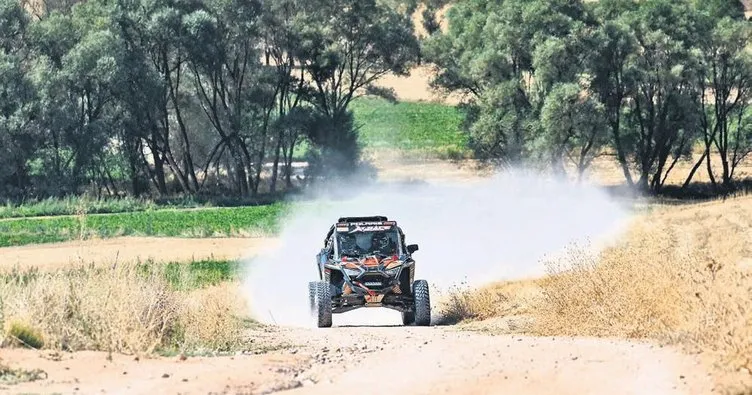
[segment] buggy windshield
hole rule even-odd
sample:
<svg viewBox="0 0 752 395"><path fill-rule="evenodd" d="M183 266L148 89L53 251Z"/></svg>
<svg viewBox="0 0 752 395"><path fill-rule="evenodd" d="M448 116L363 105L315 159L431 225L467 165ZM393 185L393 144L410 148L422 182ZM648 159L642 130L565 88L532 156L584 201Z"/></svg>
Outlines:
<svg viewBox="0 0 752 395"><path fill-rule="evenodd" d="M388 256L395 255L399 255L399 233L395 230L389 230L385 231L342 232L337 234L337 244L340 257L343 256L359 256L371 254L378 254Z"/></svg>

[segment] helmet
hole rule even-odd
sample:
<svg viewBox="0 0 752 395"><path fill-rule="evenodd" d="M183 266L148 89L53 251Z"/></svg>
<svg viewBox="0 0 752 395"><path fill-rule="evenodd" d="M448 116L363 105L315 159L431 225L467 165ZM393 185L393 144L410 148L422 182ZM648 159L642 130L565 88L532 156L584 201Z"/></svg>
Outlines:
<svg viewBox="0 0 752 395"><path fill-rule="evenodd" d="M376 250L383 253L388 254L392 253L393 248L391 248L391 241L386 233L382 232L376 232L372 237L372 244L371 246L372 250Z"/></svg>

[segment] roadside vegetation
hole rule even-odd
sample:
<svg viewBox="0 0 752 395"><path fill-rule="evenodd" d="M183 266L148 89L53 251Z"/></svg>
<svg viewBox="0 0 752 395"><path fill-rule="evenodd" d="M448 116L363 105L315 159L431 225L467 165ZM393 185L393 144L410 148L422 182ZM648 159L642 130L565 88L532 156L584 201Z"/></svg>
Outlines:
<svg viewBox="0 0 752 395"><path fill-rule="evenodd" d="M453 322L464 321L467 328L504 333L514 332L550 336L588 336L654 340L664 344L677 344L692 352L701 352L711 357L720 371L740 375L742 381L723 384L735 387L746 380L752 368L752 302L748 296L752 285L752 254L749 237L752 226L752 196L698 204L659 207L637 217L627 235L615 245L595 255L587 252L586 246L572 246L562 259L545 261L550 273L542 278L493 284L478 291L459 287L446 297L442 307L445 316Z"/></svg>
<svg viewBox="0 0 752 395"><path fill-rule="evenodd" d="M68 215L73 215L83 213L95 214L102 213L112 213L142 211L151 210L156 208L156 204L150 200L127 197L118 199L95 199L84 196L67 196L69 197L54 198L52 197L44 199L32 201L27 201L20 204L14 204L8 201L5 205L0 206L0 219L27 217Z"/></svg>
<svg viewBox="0 0 752 395"><path fill-rule="evenodd" d="M93 350L142 355L156 353L211 353L235 351L249 347L242 331L252 324L245 316L244 302L238 293L237 262L207 260L203 261L159 264L152 262L118 264L113 266L90 265L50 272L20 269L0 275L0 319L3 328L2 345L70 351Z"/></svg>

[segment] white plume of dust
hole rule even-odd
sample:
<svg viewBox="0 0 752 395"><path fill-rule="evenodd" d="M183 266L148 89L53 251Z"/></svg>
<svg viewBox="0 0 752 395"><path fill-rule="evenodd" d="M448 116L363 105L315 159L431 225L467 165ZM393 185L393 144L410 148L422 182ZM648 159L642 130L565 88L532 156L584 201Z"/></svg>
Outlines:
<svg viewBox="0 0 752 395"><path fill-rule="evenodd" d="M407 244L419 244L419 250L413 255L417 266L415 279L428 279L432 295L464 282L468 286L481 286L492 282L544 275L546 271L541 259L561 252L573 243L602 246L618 237L629 217L629 210L598 188L520 171L509 171L478 182L435 185L374 185L362 187L349 187L340 183L329 189L332 196L319 196L311 203L298 203L290 214L284 219L278 247L247 260L243 289L255 319L270 324L307 327L315 325L308 312L308 282L319 280L315 257L323 246L327 230L339 217L384 215L396 221L406 234ZM401 324L399 312L381 308L368 308L334 315L334 325L355 324Z"/></svg>

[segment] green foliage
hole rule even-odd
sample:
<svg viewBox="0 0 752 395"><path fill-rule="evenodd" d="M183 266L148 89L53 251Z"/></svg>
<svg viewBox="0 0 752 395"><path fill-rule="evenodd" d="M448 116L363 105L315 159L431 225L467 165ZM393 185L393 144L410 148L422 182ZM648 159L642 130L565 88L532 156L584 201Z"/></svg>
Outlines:
<svg viewBox="0 0 752 395"><path fill-rule="evenodd" d="M310 80L303 83L302 90L311 98L310 102L319 115L313 117L307 134L312 144L310 175L316 177L343 177L342 170L349 172L358 168L361 149L349 107L351 102L365 91L387 97L393 96L392 92L375 87L375 82L384 74L408 75L410 68L417 60L419 46L410 17L376 0L308 0L299 5L304 14L295 22L299 29L299 40L293 47L303 64L309 64Z"/></svg>
<svg viewBox="0 0 752 395"><path fill-rule="evenodd" d="M236 280L239 276L241 268L240 261L235 261L206 259L197 261L185 262L179 262L157 263L150 261L139 264L139 269L143 275L148 278L155 275L162 276L173 289L181 291L191 290L218 285L223 282Z"/></svg>
<svg viewBox="0 0 752 395"><path fill-rule="evenodd" d="M568 160L572 161L581 176L595 157L608 142L606 131L604 107L598 100L592 97L581 97L581 89L578 85L569 83L556 84L548 96L542 110L541 118L542 126L545 131L541 136L542 151L550 153L552 167L565 174L563 163Z"/></svg>
<svg viewBox="0 0 752 395"><path fill-rule="evenodd" d="M482 0L459 1L448 13L449 29L446 34L435 34L426 41L424 47L427 59L439 66L439 74L433 83L448 90L468 93L473 97L469 131L470 144L478 158L505 165L512 165L528 161L533 150L532 144L540 130L539 118L545 96L555 82L574 80L578 75L579 31L585 23L589 23L584 7L578 3L551 1L511 2L498 2Z"/></svg>
<svg viewBox="0 0 752 395"><path fill-rule="evenodd" d="M417 57L418 45L407 8L414 8L417 3L394 7L377 0L306 1L290 0L263 1L153 0L115 1L101 0L55 5L38 20L29 18L16 0L2 0L0 10L0 197L17 200L89 193L110 196L154 194L232 195L244 198L263 193L267 164L274 164L270 192L277 193L276 181L284 180L286 190L293 189L292 162L305 146L324 159L334 157L349 164L358 163L359 144L348 114L350 102L364 90L390 95L373 84L387 73L406 74Z"/></svg>
<svg viewBox="0 0 752 395"><path fill-rule="evenodd" d="M752 93L749 42L751 37L749 24L740 20L740 3L735 1L654 0L635 2L608 0L586 3L580 1L534 0L523 2L502 2L486 0L459 0L448 13L449 31L432 35L423 44L426 58L437 66L438 72L433 84L446 90L470 94L468 126L471 146L479 158L505 165L546 165L562 172L561 157L570 157L581 174L601 149L615 151L628 184L636 184L644 190L659 192L678 159L689 157L698 142L705 142L705 159L713 146L721 159L723 185L730 187L733 169L749 151L728 134L733 128L732 113L738 118L749 104ZM706 103L707 93L715 93L715 103ZM686 179L688 183L703 158ZM571 158L578 147L578 158Z"/></svg>
<svg viewBox="0 0 752 395"><path fill-rule="evenodd" d="M188 263L172 262L167 264L164 269L164 274L168 282L177 289L182 290L187 290L217 285L223 282L235 280L239 277L240 263L236 261L216 260L201 260Z"/></svg>
<svg viewBox="0 0 752 395"><path fill-rule="evenodd" d="M44 340L40 331L39 331L27 324L19 321L12 321L9 325L5 335L9 343L17 346L36 349L41 349L44 345Z"/></svg>
<svg viewBox="0 0 752 395"><path fill-rule="evenodd" d="M45 218L28 218L4 220L0 221L0 247L6 246L61 241L92 237L111 237L131 235L177 237L215 237L245 235L251 234L262 235L273 234L278 231L278 220L284 213L288 206L280 204L227 208L216 208L187 210L167 209L151 211L77 216L64 216Z"/></svg>
<svg viewBox="0 0 752 395"><path fill-rule="evenodd" d="M462 132L461 127L464 117L463 111L455 107L437 103L414 103L404 102L393 104L385 100L376 98L359 98L353 102L352 107L358 129L360 140L368 149L402 151L423 155L437 156L454 155L466 156L467 136Z"/></svg>
<svg viewBox="0 0 752 395"><path fill-rule="evenodd" d="M726 17L738 20L743 20L745 9L744 4L742 0L693 0L693 5L699 9L702 12L706 13L713 18L718 19Z"/></svg>
<svg viewBox="0 0 752 395"><path fill-rule="evenodd" d="M519 163L529 156L529 142L538 127L538 123L532 106L527 96L520 86L518 81L508 81L487 89L477 102L477 110L471 119L470 134L470 145L478 158L504 165L513 165Z"/></svg>
<svg viewBox="0 0 752 395"><path fill-rule="evenodd" d="M86 214L97 214L120 213L139 211L150 211L169 208L181 209L190 208L225 207L236 207L263 204L278 201L274 198L266 199L241 199L230 197L212 197L190 196L179 198L151 199L127 197L119 198L96 198L83 196L69 196L62 198L50 198L39 200L27 200L20 204L8 202L4 205L0 205L0 219L26 217L52 216Z"/></svg>
<svg viewBox="0 0 752 395"><path fill-rule="evenodd" d="M11 0L1 0L0 5L0 196L4 195L14 197L25 194L25 185L28 181L28 167L27 162L38 145L38 129L32 121L38 110L37 97L30 76L33 63L28 60L30 48L25 40L30 19L21 7L19 2Z"/></svg>

